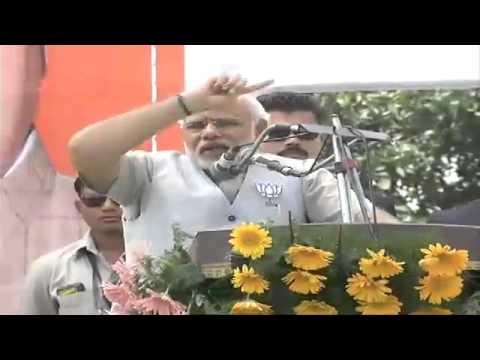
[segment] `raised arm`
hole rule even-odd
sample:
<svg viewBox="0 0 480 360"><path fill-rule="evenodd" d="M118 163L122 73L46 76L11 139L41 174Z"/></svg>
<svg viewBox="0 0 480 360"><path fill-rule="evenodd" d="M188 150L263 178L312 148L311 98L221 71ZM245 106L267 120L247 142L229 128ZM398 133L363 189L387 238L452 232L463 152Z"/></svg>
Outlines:
<svg viewBox="0 0 480 360"><path fill-rule="evenodd" d="M120 161L123 155L129 151L185 116L185 111L179 103L177 97L172 97L162 102L146 106L111 118L88 127L75 134L69 144L70 154L74 165L83 178L94 188L98 191L106 192L118 175ZM195 113L217 109L227 109L235 103L239 96L262 88L271 84L271 81L252 85L248 85L246 80L238 76L233 77L218 77L210 79L207 83L198 89L183 94L184 102L190 112Z"/></svg>

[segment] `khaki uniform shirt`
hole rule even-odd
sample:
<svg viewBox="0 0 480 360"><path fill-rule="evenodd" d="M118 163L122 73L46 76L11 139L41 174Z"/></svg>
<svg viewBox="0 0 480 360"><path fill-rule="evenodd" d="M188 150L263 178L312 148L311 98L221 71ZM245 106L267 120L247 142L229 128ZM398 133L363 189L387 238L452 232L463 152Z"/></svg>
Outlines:
<svg viewBox="0 0 480 360"><path fill-rule="evenodd" d="M27 275L22 308L22 313L28 315L98 315L104 310L108 310L107 305L102 297L101 284L94 276L93 270L88 258L87 251L94 255L102 281L106 281L110 278L112 270L109 264L96 248L94 242L88 232L82 239L68 246L45 255L34 261Z"/></svg>

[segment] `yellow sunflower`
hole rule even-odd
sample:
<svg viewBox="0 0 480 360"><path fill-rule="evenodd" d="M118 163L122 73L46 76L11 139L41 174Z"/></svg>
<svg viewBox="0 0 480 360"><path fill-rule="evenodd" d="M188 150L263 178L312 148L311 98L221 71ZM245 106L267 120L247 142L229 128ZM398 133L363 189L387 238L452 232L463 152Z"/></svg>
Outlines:
<svg viewBox="0 0 480 360"><path fill-rule="evenodd" d="M232 307L231 314L234 315L269 315L273 314L271 306L263 304L253 300L246 300L237 303Z"/></svg>
<svg viewBox="0 0 480 360"><path fill-rule="evenodd" d="M397 315L400 313L401 307L403 304L399 301L397 297L391 295L386 298L384 302L371 303L367 303L362 301L359 302L360 306L356 307L357 311L362 313L362 315Z"/></svg>
<svg viewBox="0 0 480 360"><path fill-rule="evenodd" d="M420 249L425 255L423 259L419 263L420 267L425 271L433 275L447 275L451 276L459 274L467 268L469 258L468 251L451 249L448 245L443 246L438 243L435 245L429 245L429 249Z"/></svg>
<svg viewBox="0 0 480 360"><path fill-rule="evenodd" d="M425 308L422 308L410 314L413 315L452 315L453 313L451 310L443 308L437 307L429 307Z"/></svg>
<svg viewBox="0 0 480 360"><path fill-rule="evenodd" d="M388 280L376 280L362 274L358 273L347 279L348 283L346 287L347 293L353 297L357 300L362 301L369 303L378 303L383 302L387 300L387 294L391 294L392 290L386 286L388 284Z"/></svg>
<svg viewBox="0 0 480 360"><path fill-rule="evenodd" d="M390 256L385 256L385 250L383 249L376 253L368 249L367 250L368 254L370 255L371 259L366 258L362 258L359 263L361 271L366 275L373 278L380 277L384 278L388 278L399 274L403 272L403 266L404 262L397 262L393 260Z"/></svg>
<svg viewBox="0 0 480 360"><path fill-rule="evenodd" d="M435 275L429 275L419 280L421 285L414 288L420 291L420 300L427 300L433 304L441 304L443 300L449 301L461 294L463 286L463 281L461 277L457 276Z"/></svg>
<svg viewBox="0 0 480 360"><path fill-rule="evenodd" d="M266 248L270 248L272 245L272 240L267 230L256 224L251 223L247 224L244 223L235 228L232 232L229 242L233 246L233 250L241 253L245 257L250 257L253 259L257 259L264 255Z"/></svg>
<svg viewBox="0 0 480 360"><path fill-rule="evenodd" d="M326 277L319 275L312 274L305 271L297 270L289 273L282 279L289 287L292 292L303 294L308 294L310 293L315 294L319 293L321 289L325 287L323 281L327 279Z"/></svg>
<svg viewBox="0 0 480 360"><path fill-rule="evenodd" d="M242 292L250 294L254 293L261 294L265 292L269 287L269 283L265 280L258 274L256 274L253 268L248 268L248 265L243 265L242 269L236 268L232 279L232 283L235 288L241 288Z"/></svg>
<svg viewBox="0 0 480 360"><path fill-rule="evenodd" d="M327 267L331 262L333 257L333 253L314 248L301 245L295 244L288 249L286 253L286 259L287 263L291 264L295 267L304 270L318 270Z"/></svg>
<svg viewBox="0 0 480 360"><path fill-rule="evenodd" d="M322 301L303 301L293 309L296 315L337 315L338 311L333 307Z"/></svg>

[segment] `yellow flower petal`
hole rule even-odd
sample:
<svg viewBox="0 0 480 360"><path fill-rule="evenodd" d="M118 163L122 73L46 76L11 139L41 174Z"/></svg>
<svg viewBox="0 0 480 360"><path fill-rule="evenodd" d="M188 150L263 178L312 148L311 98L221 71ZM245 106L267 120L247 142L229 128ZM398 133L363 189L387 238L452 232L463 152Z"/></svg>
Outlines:
<svg viewBox="0 0 480 360"><path fill-rule="evenodd" d="M463 286L463 279L458 276L434 275L428 275L420 280L420 286L414 287L420 291L420 300L427 300L433 304L441 304L443 300L450 301L461 294Z"/></svg>
<svg viewBox="0 0 480 360"><path fill-rule="evenodd" d="M389 256L385 256L385 250L383 249L377 253L370 251L368 248L367 251L371 258L362 258L359 263L361 271L366 275L372 278L380 277L384 278L388 278L399 274L403 272L403 268L404 262L397 262Z"/></svg>
<svg viewBox="0 0 480 360"><path fill-rule="evenodd" d="M327 279L326 277L319 275L311 274L305 271L297 270L298 271L293 271L286 275L282 280L288 285L290 290L297 293L304 294L308 294L310 293L315 294L319 293L321 289L325 287L323 281Z"/></svg>
<svg viewBox="0 0 480 360"><path fill-rule="evenodd" d="M422 308L410 314L413 315L452 315L453 313L451 310L438 307L429 307L425 308Z"/></svg>
<svg viewBox="0 0 480 360"><path fill-rule="evenodd" d="M265 253L265 249L272 247L272 240L267 230L256 224L250 223L248 224L241 224L232 231L229 243L233 246L233 250L239 252L245 257L255 259L262 257Z"/></svg>
<svg viewBox="0 0 480 360"><path fill-rule="evenodd" d="M420 267L425 271L433 275L446 275L451 276L458 275L467 268L469 256L468 251L451 249L448 245L443 246L437 243L436 245L429 245L429 249L420 249L425 255L423 259L419 263Z"/></svg>
<svg viewBox="0 0 480 360"><path fill-rule="evenodd" d="M300 315L337 315L338 311L334 307L329 305L322 301L303 301L298 305L294 309L295 314Z"/></svg>
<svg viewBox="0 0 480 360"><path fill-rule="evenodd" d="M362 313L362 315L397 315L400 313L402 304L397 297L391 295L386 298L384 302L374 303L360 302L360 306L356 307L357 311Z"/></svg>
<svg viewBox="0 0 480 360"><path fill-rule="evenodd" d="M347 279L348 283L346 287L347 293L353 297L357 300L366 302L371 303L376 303L385 302L387 299L387 294L391 294L392 290L386 286L388 284L388 280L376 280L362 274L358 273Z"/></svg>
<svg viewBox="0 0 480 360"><path fill-rule="evenodd" d="M311 247L295 244L288 249L286 253L286 261L291 264L295 267L304 270L318 270L329 266L331 262L333 257L333 253Z"/></svg>
<svg viewBox="0 0 480 360"><path fill-rule="evenodd" d="M246 301L239 302L234 305L231 311L231 315L269 315L273 314L271 306L267 305L251 300L244 300Z"/></svg>
<svg viewBox="0 0 480 360"><path fill-rule="evenodd" d="M269 289L269 283L265 280L258 274L256 274L253 268L248 268L247 264L243 266L241 271L238 267L234 270L234 274L232 279L232 283L235 288L241 288L242 292L250 294L256 293L258 294L262 294Z"/></svg>

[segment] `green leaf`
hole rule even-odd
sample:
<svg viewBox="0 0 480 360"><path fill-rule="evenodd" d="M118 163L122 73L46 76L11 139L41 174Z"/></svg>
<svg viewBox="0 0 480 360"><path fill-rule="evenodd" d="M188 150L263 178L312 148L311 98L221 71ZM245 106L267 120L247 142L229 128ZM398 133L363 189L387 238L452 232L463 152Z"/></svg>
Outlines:
<svg viewBox="0 0 480 360"><path fill-rule="evenodd" d="M192 263L180 265L172 269L171 275L172 279L171 283L171 287L177 291L185 291L192 290L198 287L205 279L199 267Z"/></svg>

